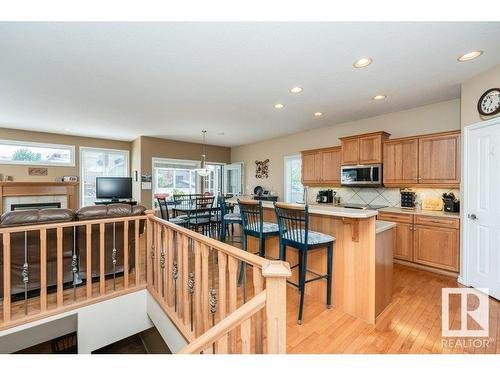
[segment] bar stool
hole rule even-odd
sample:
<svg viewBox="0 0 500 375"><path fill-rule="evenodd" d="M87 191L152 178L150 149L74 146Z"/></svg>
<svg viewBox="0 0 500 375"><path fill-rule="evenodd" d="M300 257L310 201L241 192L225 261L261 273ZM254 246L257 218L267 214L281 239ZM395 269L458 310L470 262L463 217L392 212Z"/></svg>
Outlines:
<svg viewBox="0 0 500 375"><path fill-rule="evenodd" d="M227 229L230 224L232 225L237 224L242 225L242 219L240 213L234 213L230 211L226 203L226 197L222 195L218 197L219 202L220 216L219 241L225 242ZM234 234L234 229L232 233Z"/></svg>
<svg viewBox="0 0 500 375"><path fill-rule="evenodd" d="M304 299L305 284L314 281L325 278L327 282L326 304L327 308L331 308L331 285L332 269L333 249L335 237L322 233L309 230L309 219L308 206L282 203L275 203L274 205L279 227L280 239L280 260L286 261L286 250L287 246L292 247L298 250L299 263L290 268L299 267L299 284L289 281L288 282L298 288L300 292L300 300L297 324L302 324L302 318ZM307 256L309 251L317 248L326 248L327 252L327 272L325 276L312 271L307 270ZM306 281L306 276L308 271L316 276Z"/></svg>
<svg viewBox="0 0 500 375"><path fill-rule="evenodd" d="M166 199L167 194L155 194L155 198L157 199L158 205L160 209L160 214L162 219L181 226L186 227L188 222L186 218L178 217L170 218L168 210L168 207Z"/></svg>
<svg viewBox="0 0 500 375"><path fill-rule="evenodd" d="M243 250L247 251L247 236L258 238L259 242L259 248L258 255L265 258L265 240L269 237L279 235L279 229L277 224L263 221L263 214L262 201L250 200L242 200L238 199L238 203L242 222L242 244ZM239 285L246 277L246 265L243 261L240 267L240 272L238 280ZM244 288L244 302L246 299L246 288Z"/></svg>

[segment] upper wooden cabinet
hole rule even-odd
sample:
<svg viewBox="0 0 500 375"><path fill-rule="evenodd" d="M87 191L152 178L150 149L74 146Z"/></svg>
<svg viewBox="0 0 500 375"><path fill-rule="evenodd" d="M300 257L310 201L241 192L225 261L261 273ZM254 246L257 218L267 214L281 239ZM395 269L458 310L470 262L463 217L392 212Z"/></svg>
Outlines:
<svg viewBox="0 0 500 375"><path fill-rule="evenodd" d="M453 132L439 135L431 135L419 138L419 183L444 184L460 184L460 143L461 137L460 132Z"/></svg>
<svg viewBox="0 0 500 375"><path fill-rule="evenodd" d="M390 134L383 132L377 132L373 133L365 134L360 135L340 138L342 146L342 157L341 161L342 165L359 164L373 164L382 163L383 159L382 142L388 138Z"/></svg>
<svg viewBox="0 0 500 375"><path fill-rule="evenodd" d="M340 184L340 176L341 154L340 147L332 147L330 148L302 151L302 181L303 185L319 185L323 184L331 186Z"/></svg>
<svg viewBox="0 0 500 375"><path fill-rule="evenodd" d="M384 162L383 169L383 177L384 183L407 184L411 184L418 183L418 139L412 139L392 140L384 142L383 149L383 158Z"/></svg>
<svg viewBox="0 0 500 375"><path fill-rule="evenodd" d="M384 163L383 168L383 181L385 186L410 186L418 184L420 186L433 186L454 187L459 185L460 181L460 131L427 135L389 140L384 141L383 146Z"/></svg>

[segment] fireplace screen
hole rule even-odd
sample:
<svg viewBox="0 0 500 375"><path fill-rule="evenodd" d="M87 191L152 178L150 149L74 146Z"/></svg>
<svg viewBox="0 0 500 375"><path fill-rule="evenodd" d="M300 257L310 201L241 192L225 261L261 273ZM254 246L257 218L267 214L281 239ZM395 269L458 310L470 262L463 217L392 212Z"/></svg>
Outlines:
<svg viewBox="0 0 500 375"><path fill-rule="evenodd" d="M46 203L33 203L15 204L11 204L11 211L24 210L34 209L53 208L61 208L61 203L59 202L48 202Z"/></svg>

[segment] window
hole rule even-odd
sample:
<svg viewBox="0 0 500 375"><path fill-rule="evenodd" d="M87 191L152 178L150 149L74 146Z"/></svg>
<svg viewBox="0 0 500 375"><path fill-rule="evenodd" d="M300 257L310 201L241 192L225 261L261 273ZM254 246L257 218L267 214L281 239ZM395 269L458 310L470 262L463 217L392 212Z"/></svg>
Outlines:
<svg viewBox="0 0 500 375"><path fill-rule="evenodd" d="M26 142L7 140L0 140L0 164L14 164L35 165L58 166L75 166L75 146L71 145L46 144L42 143Z"/></svg>
<svg viewBox="0 0 500 375"><path fill-rule="evenodd" d="M285 198L286 202L290 203L294 203L298 202L303 201L303 196L304 190L303 186L301 182L301 169L302 163L300 155L290 156L285 157Z"/></svg>
<svg viewBox="0 0 500 375"><path fill-rule="evenodd" d="M81 203L82 207L94 204L96 197L96 177L125 177L129 176L129 152L124 150L117 150L81 147L80 151L81 177Z"/></svg>
<svg viewBox="0 0 500 375"><path fill-rule="evenodd" d="M196 161L169 159L153 158L153 207L157 209L157 202L154 198L154 194L161 193L169 194L169 199L171 199L174 194L194 194L201 191L200 179L195 170L197 168L199 168L200 162Z"/></svg>
<svg viewBox="0 0 500 375"><path fill-rule="evenodd" d="M215 196L222 192L222 177L223 165L219 164L207 163L207 165L211 171L209 175L205 177L205 181L204 192L209 192Z"/></svg>

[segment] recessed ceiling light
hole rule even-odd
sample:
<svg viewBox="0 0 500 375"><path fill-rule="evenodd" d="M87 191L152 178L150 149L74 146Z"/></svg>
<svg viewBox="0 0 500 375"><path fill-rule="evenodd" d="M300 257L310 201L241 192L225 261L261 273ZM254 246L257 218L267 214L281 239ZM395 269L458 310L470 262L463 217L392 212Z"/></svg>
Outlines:
<svg viewBox="0 0 500 375"><path fill-rule="evenodd" d="M321 112L315 112L314 115L315 117L319 117L323 116L323 113Z"/></svg>
<svg viewBox="0 0 500 375"><path fill-rule="evenodd" d="M354 62L353 65L356 68L360 68L365 67L371 64L373 60L371 58L367 57L363 57Z"/></svg>
<svg viewBox="0 0 500 375"><path fill-rule="evenodd" d="M460 62L463 62L471 60L476 58L482 55L483 51L472 51L461 56L456 59Z"/></svg>
<svg viewBox="0 0 500 375"><path fill-rule="evenodd" d="M372 98L372 99L377 101L386 99L386 95L377 95Z"/></svg>
<svg viewBox="0 0 500 375"><path fill-rule="evenodd" d="M274 108L277 109L283 109L285 106L282 104L280 103L278 103L274 105Z"/></svg>
<svg viewBox="0 0 500 375"><path fill-rule="evenodd" d="M303 88L299 87L292 87L290 90L290 92L294 94L301 93L303 90Z"/></svg>
<svg viewBox="0 0 500 375"><path fill-rule="evenodd" d="M64 128L64 131L69 132L72 130L69 128Z"/></svg>

